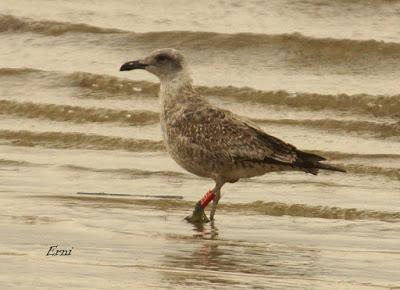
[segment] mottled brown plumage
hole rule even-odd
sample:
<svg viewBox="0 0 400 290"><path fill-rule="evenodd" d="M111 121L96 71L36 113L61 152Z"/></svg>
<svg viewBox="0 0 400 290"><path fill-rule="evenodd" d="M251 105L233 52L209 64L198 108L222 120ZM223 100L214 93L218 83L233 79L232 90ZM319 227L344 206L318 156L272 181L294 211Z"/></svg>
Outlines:
<svg viewBox="0 0 400 290"><path fill-rule="evenodd" d="M211 178L216 182L213 206L210 217L213 218L220 195L220 189L225 182L237 182L240 178L245 178L262 175L268 172L290 170L304 171L308 173L317 174L319 169L339 171L345 170L330 165L321 163L325 158L317 155L300 151L296 147L266 133L254 124L228 111L213 106L205 99L197 93L193 86L185 59L178 51L171 49L163 49L154 52L145 59L124 64L120 70L128 70L138 68L143 68L159 77L161 81L160 91L161 109L161 123L165 145L169 153L178 164L188 171L199 176ZM202 209L197 208L190 220L203 219L205 215L196 213Z"/></svg>

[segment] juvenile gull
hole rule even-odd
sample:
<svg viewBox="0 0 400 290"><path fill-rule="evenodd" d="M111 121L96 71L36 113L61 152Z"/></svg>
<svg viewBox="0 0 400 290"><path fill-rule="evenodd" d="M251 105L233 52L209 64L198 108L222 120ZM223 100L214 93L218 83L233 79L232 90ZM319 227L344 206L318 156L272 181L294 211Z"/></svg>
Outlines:
<svg viewBox="0 0 400 290"><path fill-rule="evenodd" d="M121 66L120 71L127 71L137 69L144 69L158 77L161 82L159 95L161 102L161 124L165 145L172 158L181 166L188 171L196 175L213 179L215 183L215 187L207 192L202 199L198 201L192 214L185 219L191 222L205 222L209 221L203 210L209 202L213 201L209 219L213 220L221 194L221 188L226 182L233 183L242 178L246 178L262 175L268 172L281 171L301 171L316 175L320 169L345 172L343 169L327 164L321 163L325 158L317 155L300 151L296 147L266 133L254 124L228 111L213 106L194 89L187 64L183 55L175 49L166 48L155 51L144 59L127 62Z"/></svg>

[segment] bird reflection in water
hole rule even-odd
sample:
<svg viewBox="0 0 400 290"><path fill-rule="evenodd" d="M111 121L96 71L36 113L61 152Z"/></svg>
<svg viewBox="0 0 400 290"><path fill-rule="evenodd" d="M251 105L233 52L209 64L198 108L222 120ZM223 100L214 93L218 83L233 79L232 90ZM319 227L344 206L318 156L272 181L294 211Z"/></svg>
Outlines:
<svg viewBox="0 0 400 290"><path fill-rule="evenodd" d="M272 285L284 279L283 284L291 288L295 277L313 277L318 271L317 263L318 257L317 251L295 246L286 246L264 243L252 244L238 240L225 239L223 234L212 222L207 224L193 224L193 232L189 235L175 237L173 243L179 250L172 254L166 254L162 260L163 266L171 270L163 272L166 283L186 288L201 286L205 288L230 285L230 287L265 287L265 282ZM292 279L285 280L289 275Z"/></svg>
<svg viewBox="0 0 400 290"><path fill-rule="evenodd" d="M193 230L194 232L193 237L198 238L208 239L211 240L215 239L218 235L218 229L215 225L214 221L212 221L208 224L200 223L194 223L193 226Z"/></svg>

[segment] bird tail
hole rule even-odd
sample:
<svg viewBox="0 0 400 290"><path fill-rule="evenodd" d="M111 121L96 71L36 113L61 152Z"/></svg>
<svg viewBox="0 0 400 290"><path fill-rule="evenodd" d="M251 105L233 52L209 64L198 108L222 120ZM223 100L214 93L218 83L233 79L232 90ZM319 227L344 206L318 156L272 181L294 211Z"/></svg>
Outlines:
<svg viewBox="0 0 400 290"><path fill-rule="evenodd" d="M314 165L316 165L316 168L321 169L333 171L343 172L346 173L346 171L345 169L341 167L328 164L318 162Z"/></svg>
<svg viewBox="0 0 400 290"><path fill-rule="evenodd" d="M297 151L297 153L301 161L301 166L300 166L304 171L315 175L318 174L319 169L329 170L331 171L346 172L345 168L324 163L321 163L321 161L325 161L327 159L323 157L315 154L314 154L302 151Z"/></svg>

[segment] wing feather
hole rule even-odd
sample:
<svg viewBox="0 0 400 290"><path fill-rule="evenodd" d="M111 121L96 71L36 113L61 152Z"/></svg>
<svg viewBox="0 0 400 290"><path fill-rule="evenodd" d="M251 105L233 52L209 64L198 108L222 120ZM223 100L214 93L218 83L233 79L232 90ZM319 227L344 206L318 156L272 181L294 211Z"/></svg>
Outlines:
<svg viewBox="0 0 400 290"><path fill-rule="evenodd" d="M237 116L230 112L210 106L200 108L194 108L187 107L180 112L170 125L171 130L175 130L174 135L184 139L188 144L196 145L206 151L215 153L233 161L238 160L245 160L261 162L283 163L288 165L292 165L296 162L297 156L297 149L293 146L283 141L264 132L254 124Z"/></svg>

